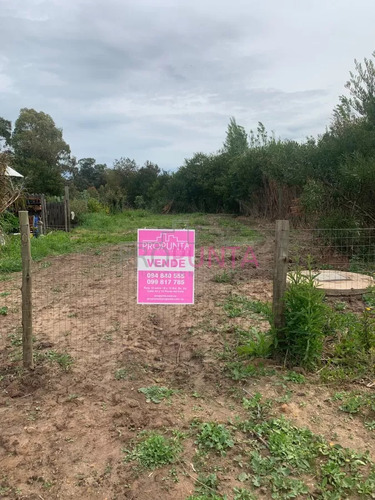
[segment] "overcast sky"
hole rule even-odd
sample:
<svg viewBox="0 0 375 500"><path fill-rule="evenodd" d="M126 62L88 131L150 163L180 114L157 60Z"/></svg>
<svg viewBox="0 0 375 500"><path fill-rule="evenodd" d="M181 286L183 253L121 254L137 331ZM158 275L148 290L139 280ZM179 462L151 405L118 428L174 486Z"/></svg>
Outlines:
<svg viewBox="0 0 375 500"><path fill-rule="evenodd" d="M189 0L0 0L0 116L14 122L23 106L51 114L77 158L92 157L111 166L114 159L124 156L134 158L140 165L147 160L157 162L162 169L175 169L196 152L214 152L222 146L230 115L249 132L260 121L278 137L302 140L307 136L323 132L354 65L354 58L370 57L375 47L375 0L363 0Z"/></svg>

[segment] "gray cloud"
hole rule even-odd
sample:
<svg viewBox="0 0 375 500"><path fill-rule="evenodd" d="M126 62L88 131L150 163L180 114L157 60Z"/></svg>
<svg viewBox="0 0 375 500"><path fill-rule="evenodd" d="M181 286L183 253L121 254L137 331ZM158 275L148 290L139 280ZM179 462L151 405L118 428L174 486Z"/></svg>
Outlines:
<svg viewBox="0 0 375 500"><path fill-rule="evenodd" d="M360 59L372 53L372 22L375 6L372 0L359 0L355 8L368 13L359 23L353 23L353 6L349 0L317 0L313 3L271 0L262 4L240 0L231 1L139 0L135 2L120 0L29 0L5 1L0 11L0 39L2 50L0 56L0 116L15 120L21 107L33 107L51 114L77 157L91 156L108 163L121 156L133 157L141 164L148 158L164 168L175 168L196 151L212 152L221 147L229 117L233 115L248 131L261 121L278 136L300 140L324 131L355 58Z"/></svg>

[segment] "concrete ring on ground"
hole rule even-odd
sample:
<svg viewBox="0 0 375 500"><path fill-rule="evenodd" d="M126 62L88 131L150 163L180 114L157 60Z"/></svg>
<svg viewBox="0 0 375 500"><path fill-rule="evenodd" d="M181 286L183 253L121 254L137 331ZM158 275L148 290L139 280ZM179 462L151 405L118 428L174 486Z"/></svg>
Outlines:
<svg viewBox="0 0 375 500"><path fill-rule="evenodd" d="M321 270L317 271L313 271L313 275L316 275L315 280L316 285L321 289L325 291L326 295L338 296L351 295L360 295L366 292L367 288L375 285L375 280L371 277L367 275L357 273L331 270ZM303 270L301 274L309 275L309 270ZM290 276L294 272L288 273Z"/></svg>

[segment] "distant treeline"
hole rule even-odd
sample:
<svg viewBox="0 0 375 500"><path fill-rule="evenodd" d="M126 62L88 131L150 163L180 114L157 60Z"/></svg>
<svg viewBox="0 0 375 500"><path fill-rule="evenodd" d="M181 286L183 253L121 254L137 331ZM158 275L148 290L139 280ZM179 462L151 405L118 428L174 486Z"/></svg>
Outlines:
<svg viewBox="0 0 375 500"><path fill-rule="evenodd" d="M0 119L0 137L15 168L26 176L28 190L53 195L60 195L64 184L70 185L77 212L102 210L115 211L128 207L145 208L157 211L241 213L270 218L291 217L333 227L371 225L375 223L375 83L374 52L371 59L366 59L361 63L355 61L355 69L346 85L347 95L340 96L338 106L334 109L332 121L324 133L317 138L308 138L303 142L276 139L273 134L268 134L263 124L259 123L257 129L248 133L232 117L228 126L224 144L218 152L210 154L196 153L175 172L162 171L155 163L147 162L141 167L129 158L119 158L110 169L104 164L99 164L92 158L75 159L51 117L31 109L22 109L13 131L8 120Z"/></svg>

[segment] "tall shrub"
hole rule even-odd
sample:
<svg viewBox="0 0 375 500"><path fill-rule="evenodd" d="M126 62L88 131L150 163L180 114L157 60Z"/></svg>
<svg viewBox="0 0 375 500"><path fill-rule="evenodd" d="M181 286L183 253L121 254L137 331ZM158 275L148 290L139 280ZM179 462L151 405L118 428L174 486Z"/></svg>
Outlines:
<svg viewBox="0 0 375 500"><path fill-rule="evenodd" d="M314 280L315 276L311 268L306 274L298 270L289 275L290 282L284 297L285 305L285 325L283 329L277 337L277 342L275 348L275 352L285 360L288 365L298 365L310 369L316 365L319 360L323 347L323 338L327 315L329 308L324 302L324 292L316 287Z"/></svg>

